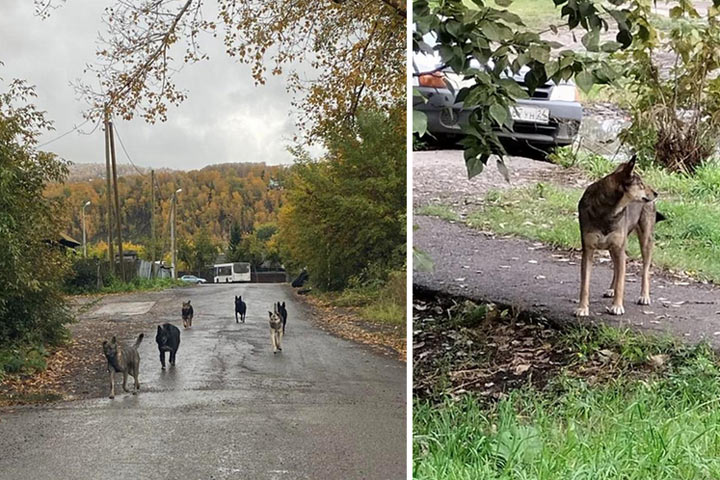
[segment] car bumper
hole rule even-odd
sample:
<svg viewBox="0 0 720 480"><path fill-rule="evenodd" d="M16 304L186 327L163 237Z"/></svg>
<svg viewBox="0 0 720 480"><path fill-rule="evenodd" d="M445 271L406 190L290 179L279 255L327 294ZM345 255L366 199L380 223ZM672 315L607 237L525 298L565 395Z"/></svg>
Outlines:
<svg viewBox="0 0 720 480"><path fill-rule="evenodd" d="M504 140L532 143L538 145L567 145L572 143L577 136L582 119L583 111L582 106L577 102L554 101L548 100L523 100L516 101L520 105L547 108L549 112L549 120L547 124L533 122L515 121L511 131L505 131L497 130L498 136ZM426 113L428 121L428 131L434 135L462 135L462 126L468 124L468 119L472 110L464 109L462 103L454 103L455 96L448 89L440 89L421 87L417 89L425 96L426 101L418 97L413 97L414 109Z"/></svg>

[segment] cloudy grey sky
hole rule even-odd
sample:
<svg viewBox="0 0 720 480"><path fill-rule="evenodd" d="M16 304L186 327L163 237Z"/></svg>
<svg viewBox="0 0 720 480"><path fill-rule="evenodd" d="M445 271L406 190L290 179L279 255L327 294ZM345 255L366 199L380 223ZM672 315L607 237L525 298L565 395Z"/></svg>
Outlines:
<svg viewBox="0 0 720 480"><path fill-rule="evenodd" d="M188 91L188 99L178 107L169 107L167 122L152 125L139 118L130 122L116 120L116 127L133 161L139 166L193 169L214 163L233 162L265 162L269 164L291 163L292 159L285 149L296 132L290 104L291 100L282 77L271 77L264 86L254 86L248 66L234 62L225 55L220 41L208 38L203 45L211 60L188 66L175 77L177 86ZM70 0L45 20L36 17L32 0L2 0L0 19L0 59L5 65L0 67L0 79L22 78L37 86L37 104L54 121L55 131L42 136L40 143L50 140L83 122L82 111L88 106L79 99L70 83L81 77L84 66L93 61L98 32L102 30L101 13L111 0ZM75 163L104 162L103 133L99 129L92 135L71 134L44 147ZM117 158L120 163L128 163L118 144ZM82 130L91 130L88 123Z"/></svg>

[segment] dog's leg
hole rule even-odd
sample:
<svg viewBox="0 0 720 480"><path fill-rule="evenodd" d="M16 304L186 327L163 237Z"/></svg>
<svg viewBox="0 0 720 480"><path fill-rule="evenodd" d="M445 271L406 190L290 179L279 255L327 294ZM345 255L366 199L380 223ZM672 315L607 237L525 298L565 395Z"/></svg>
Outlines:
<svg viewBox="0 0 720 480"><path fill-rule="evenodd" d="M170 352L170 363L173 367L175 364L175 362L176 350L174 350Z"/></svg>
<svg viewBox="0 0 720 480"><path fill-rule="evenodd" d="M160 354L161 368L164 369L166 368L165 361L165 352L162 350L160 350Z"/></svg>
<svg viewBox="0 0 720 480"><path fill-rule="evenodd" d="M273 348L273 353L276 353L277 349L275 333L273 329L271 329L271 340Z"/></svg>
<svg viewBox="0 0 720 480"><path fill-rule="evenodd" d="M115 397L115 387L114 368L110 367L110 374L109 372L111 390L109 398L112 399Z"/></svg>
<svg viewBox="0 0 720 480"><path fill-rule="evenodd" d="M615 295L615 293L617 285L617 279L615 273L615 269L613 269L613 277L609 289L605 291L606 292L602 295L606 298L613 298Z"/></svg>
<svg viewBox="0 0 720 480"><path fill-rule="evenodd" d="M133 378L134 376L134 388L133 395L136 395L139 390L140 386L139 381L139 362L135 364Z"/></svg>
<svg viewBox="0 0 720 480"><path fill-rule="evenodd" d="M282 341L283 334L281 330L280 330L276 332L276 334L278 338L277 342L279 351L282 351L281 345Z"/></svg>
<svg viewBox="0 0 720 480"><path fill-rule="evenodd" d="M651 305L650 292L650 269L652 258L653 240L652 231L648 232L639 230L638 235L640 242L643 264L643 269L641 293L637 303L641 305Z"/></svg>
<svg viewBox="0 0 720 480"><path fill-rule="evenodd" d="M123 370L123 382L122 386L124 391L127 392L128 392L128 390L126 386L128 374L127 369L126 367L124 372Z"/></svg>
<svg viewBox="0 0 720 480"><path fill-rule="evenodd" d="M589 316L589 287L593 256L593 250L589 248L583 248L581 268L581 286L579 306L575 312L575 316L580 317Z"/></svg>
<svg viewBox="0 0 720 480"><path fill-rule="evenodd" d="M625 247L624 245L619 247L613 247L609 250L613 261L614 275L616 279L615 297L611 306L606 308L609 314L616 315L621 315L625 313L623 305L624 294L626 261Z"/></svg>
<svg viewBox="0 0 720 480"><path fill-rule="evenodd" d="M236 323L239 323L238 314L237 309L235 313Z"/></svg>

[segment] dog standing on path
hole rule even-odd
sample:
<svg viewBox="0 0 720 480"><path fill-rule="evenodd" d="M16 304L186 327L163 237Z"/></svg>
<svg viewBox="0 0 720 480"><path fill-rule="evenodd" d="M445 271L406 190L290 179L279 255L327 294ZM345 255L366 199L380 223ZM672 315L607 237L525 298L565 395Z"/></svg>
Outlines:
<svg viewBox="0 0 720 480"><path fill-rule="evenodd" d="M180 330L169 322L162 325L158 325L156 337L156 342L158 346L161 364L161 368L165 370L165 352L169 352L169 362L171 366L175 366L176 359L176 355L180 342Z"/></svg>
<svg viewBox="0 0 720 480"><path fill-rule="evenodd" d="M246 303L243 301L241 296L235 296L235 311L236 323L238 323L238 314L241 322L245 324L245 319L247 307Z"/></svg>
<svg viewBox="0 0 720 480"><path fill-rule="evenodd" d="M639 305L650 305L650 269L652 256L654 227L656 222L663 220L664 216L656 211L655 201L659 194L645 184L638 174L634 172L636 157L634 156L629 162L621 164L610 174L589 186L585 191L578 206L582 248L581 280L580 299L575 315L579 317L589 316L589 284L594 250L605 249L609 250L613 263L613 278L609 289L605 292L605 296L613 298L613 304L606 310L613 315L624 315L623 297L625 285L626 251L628 235L633 231L637 233L642 253L643 267L641 294L638 300Z"/></svg>
<svg viewBox="0 0 720 480"><path fill-rule="evenodd" d="M107 366L109 373L111 390L109 398L112 399L115 397L115 372L123 373L123 390L127 392L126 382L128 374L134 377L134 388L133 395L135 395L139 389L139 370L140 358L137 349L145 335L141 333L138 337L134 345L128 347L119 345L114 335L110 342L103 341L103 352L107 360Z"/></svg>
<svg viewBox="0 0 720 480"><path fill-rule="evenodd" d="M182 314L183 324L184 328L190 328L192 325L193 315L194 317L194 310L189 299L187 302L183 302L182 309Z"/></svg>
<svg viewBox="0 0 720 480"><path fill-rule="evenodd" d="M282 319L279 313L275 312L269 312L269 321L271 336L271 340L273 348L273 353L277 353L278 351L282 351L281 343L283 334L282 329ZM276 305L273 306L276 308Z"/></svg>

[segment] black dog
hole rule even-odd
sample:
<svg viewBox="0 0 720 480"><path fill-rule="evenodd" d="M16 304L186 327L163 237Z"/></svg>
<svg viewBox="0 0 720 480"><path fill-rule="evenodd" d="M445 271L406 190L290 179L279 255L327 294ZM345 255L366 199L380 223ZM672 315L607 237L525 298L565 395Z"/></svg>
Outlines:
<svg viewBox="0 0 720 480"><path fill-rule="evenodd" d="M277 302L276 310L280 316L282 320L282 327L283 335L285 334L285 330L287 319L288 313L287 315L287 310L285 304L285 302L279 303L281 302Z"/></svg>
<svg viewBox="0 0 720 480"><path fill-rule="evenodd" d="M292 283L292 287L297 288L302 287L309 278L309 275L306 269L302 269L302 270L298 276Z"/></svg>
<svg viewBox="0 0 720 480"><path fill-rule="evenodd" d="M236 323L238 323L238 313L240 316L240 320L245 324L245 319L247 307L245 302L243 301L241 296L235 296L235 309Z"/></svg>
<svg viewBox="0 0 720 480"><path fill-rule="evenodd" d="M176 357L176 353L179 347L180 341L180 330L172 324L166 323L157 327L156 341L158 345L159 352L162 369L165 369L165 351L169 352L169 361L171 366L175 366Z"/></svg>

